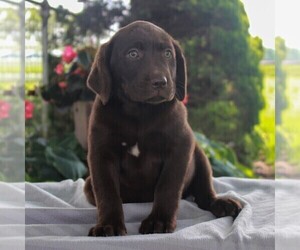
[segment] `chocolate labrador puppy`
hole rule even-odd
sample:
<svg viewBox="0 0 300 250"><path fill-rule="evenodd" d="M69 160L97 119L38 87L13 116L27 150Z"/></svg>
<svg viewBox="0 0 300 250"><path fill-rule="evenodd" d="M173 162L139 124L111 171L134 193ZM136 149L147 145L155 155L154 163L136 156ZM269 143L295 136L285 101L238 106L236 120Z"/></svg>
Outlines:
<svg viewBox="0 0 300 250"><path fill-rule="evenodd" d="M97 95L91 112L88 140L88 159L90 174L86 181L84 190L89 202L97 206L98 216L98 222L89 232L89 236L104 236L125 235L126 231L122 207L122 203L135 202L153 202L153 207L149 216L142 221L139 231L143 234L156 233L170 233L174 231L176 226L176 215L180 198L192 195L199 208L211 211L216 217L231 216L235 218L241 210L241 206L239 202L229 198L217 198L213 187L211 168L209 161L194 139L193 132L188 123L186 109L182 102L186 94L186 87L187 83L185 59L177 42L162 29L149 22L141 21L136 21L121 29L106 43L101 46L97 54L88 79L88 85Z"/></svg>

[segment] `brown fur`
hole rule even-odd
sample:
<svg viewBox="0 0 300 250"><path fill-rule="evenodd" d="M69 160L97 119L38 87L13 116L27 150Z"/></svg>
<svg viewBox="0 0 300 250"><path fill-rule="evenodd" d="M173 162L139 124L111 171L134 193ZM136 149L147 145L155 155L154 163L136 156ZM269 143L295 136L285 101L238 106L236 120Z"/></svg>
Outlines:
<svg viewBox="0 0 300 250"><path fill-rule="evenodd" d="M228 198L217 198L212 185L212 178L211 167L207 158L201 149L197 146L191 129L187 121L187 115L186 108L182 103L186 90L186 72L185 59L179 46L173 38L160 28L148 22L137 21L119 30L108 43L102 45L97 54L87 83L97 94L91 114L88 141L88 159L90 171L90 176L86 182L84 190L89 201L98 208L98 222L89 232L89 236L102 236L125 235L126 231L122 207L122 203L133 202L153 202L153 207L151 213L142 223L140 227L140 233L162 233L173 232L176 227L176 216L179 200L183 197L193 195L199 207L210 211L218 217L229 216L237 217L241 207L238 202ZM131 149L137 144L140 155L132 155Z"/></svg>

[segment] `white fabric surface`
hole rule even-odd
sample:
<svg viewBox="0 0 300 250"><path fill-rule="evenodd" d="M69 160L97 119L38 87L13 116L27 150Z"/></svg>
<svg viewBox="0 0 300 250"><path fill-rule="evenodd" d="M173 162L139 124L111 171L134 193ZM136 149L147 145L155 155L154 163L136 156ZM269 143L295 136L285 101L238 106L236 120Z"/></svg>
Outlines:
<svg viewBox="0 0 300 250"><path fill-rule="evenodd" d="M300 245L300 180L278 180L274 181L227 178L217 178L213 181L219 194L232 196L241 200L244 205L244 209L233 224L231 218L216 219L208 212L198 209L195 204L187 201L181 201L177 229L174 234L150 235L137 235L138 229L141 220L147 215L151 208L151 204L125 204L124 207L129 237L95 238L86 237L87 232L96 220L96 212L94 207L88 204L82 192L83 180L57 183L26 184L26 198L27 202L26 209L26 249L105 249L174 250L180 249L227 250L262 250L266 249L287 250L298 250ZM12 250L25 249L25 187L24 183L8 183L0 182L0 250ZM274 239L274 205L276 209L276 231ZM274 202L274 186L276 184L275 205Z"/></svg>
<svg viewBox="0 0 300 250"><path fill-rule="evenodd" d="M231 216L217 219L209 212L199 209L195 203L184 200L180 201L176 231L171 234L162 234L142 235L138 234L138 229L141 222L149 213L151 209L152 203L128 204L123 205L128 236L116 237L87 237L88 230L96 223L96 209L87 202L82 190L84 182L81 178L75 182L68 180L58 183L26 183L26 249L95 249L116 250L120 249L137 250L175 250L180 249L219 250L223 249L228 250L270 250L275 248L274 205L274 181L268 180L254 180L222 177L214 179L215 188L219 195L224 195L238 198L244 206L240 214L233 223Z"/></svg>
<svg viewBox="0 0 300 250"><path fill-rule="evenodd" d="M275 250L300 250L300 180L276 180L276 185L275 204L276 214L275 219L276 223L275 232L276 232L275 237Z"/></svg>
<svg viewBox="0 0 300 250"><path fill-rule="evenodd" d="M25 249L25 193L25 183L16 183L12 184L0 182L0 250L18 250Z"/></svg>

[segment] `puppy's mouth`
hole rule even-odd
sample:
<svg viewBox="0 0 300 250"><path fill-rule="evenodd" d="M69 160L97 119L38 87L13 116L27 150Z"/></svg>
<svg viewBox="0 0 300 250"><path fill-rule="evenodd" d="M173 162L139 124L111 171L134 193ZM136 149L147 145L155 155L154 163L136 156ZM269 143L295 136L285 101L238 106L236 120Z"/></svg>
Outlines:
<svg viewBox="0 0 300 250"><path fill-rule="evenodd" d="M152 97L144 101L147 103L152 104L159 104L163 102L165 102L168 100L164 97L159 95Z"/></svg>

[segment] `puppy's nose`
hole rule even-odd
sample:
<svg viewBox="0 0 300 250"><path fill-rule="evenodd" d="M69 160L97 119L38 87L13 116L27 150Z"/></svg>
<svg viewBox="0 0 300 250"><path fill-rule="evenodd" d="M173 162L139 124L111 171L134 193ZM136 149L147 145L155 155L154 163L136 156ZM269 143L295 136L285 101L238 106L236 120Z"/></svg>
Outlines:
<svg viewBox="0 0 300 250"><path fill-rule="evenodd" d="M163 78L158 78L154 79L151 81L153 88L157 89L166 87L167 85L167 78L165 77L161 77Z"/></svg>

